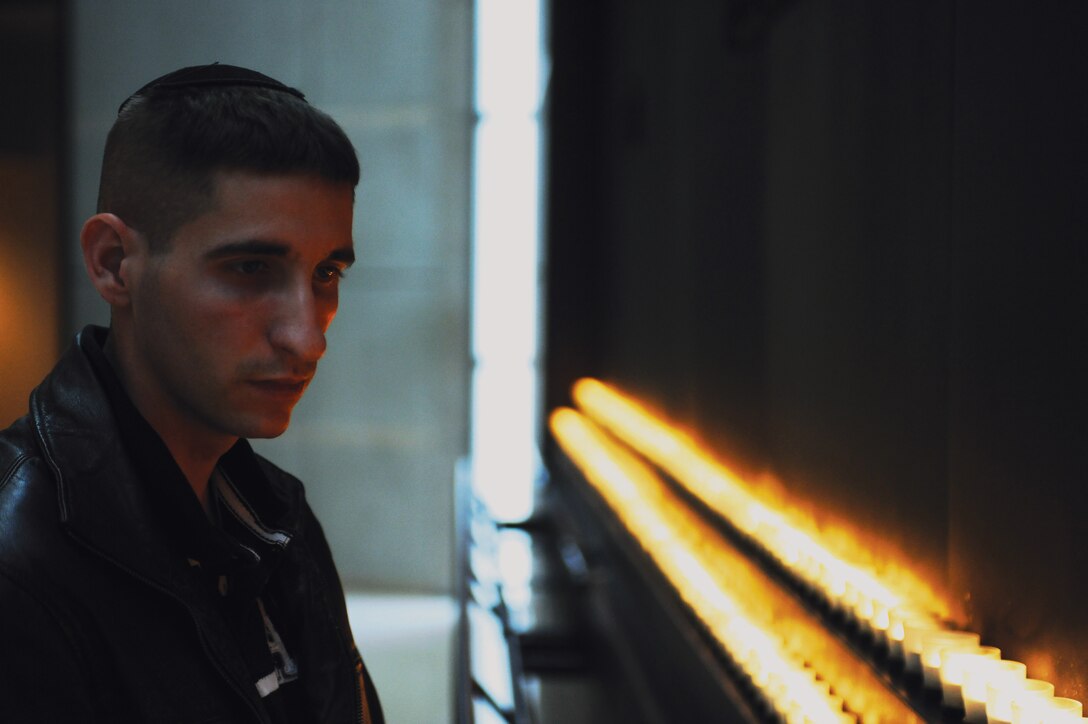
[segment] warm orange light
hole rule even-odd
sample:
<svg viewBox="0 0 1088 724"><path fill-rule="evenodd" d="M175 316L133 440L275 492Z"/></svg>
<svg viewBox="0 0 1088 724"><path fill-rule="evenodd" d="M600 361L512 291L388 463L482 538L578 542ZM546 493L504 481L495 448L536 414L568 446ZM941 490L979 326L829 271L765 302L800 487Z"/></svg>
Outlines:
<svg viewBox="0 0 1088 724"><path fill-rule="evenodd" d="M883 640L911 674L923 675L928 687L942 689L946 683L957 688L948 695L955 702L962 675L953 667L955 682L946 682L940 668L942 649L979 649L978 635L967 632L949 632L942 623L947 611L925 586L917 585L918 578L892 561L880 561L884 573L894 575L894 582L863 561L868 561L865 545L836 530L833 548L819 529L800 514L758 492L756 481L748 480L699 446L692 437L652 414L638 402L598 380L579 379L573 389L573 399L586 416L615 437L603 436L610 446L625 444L663 471L831 606L875 637ZM986 689L989 678L1000 675L1000 669L982 667L975 675L973 693ZM970 716L977 714L977 695Z"/></svg>
<svg viewBox="0 0 1088 724"><path fill-rule="evenodd" d="M975 674L984 661L1001 661L1001 650L991 646L977 646L959 650L945 650L940 655L940 677L942 688L942 701L947 708L966 709L965 697L966 693L965 686L967 679ZM979 699L976 686L976 699ZM982 699L986 695L982 692Z"/></svg>
<svg viewBox="0 0 1088 724"><path fill-rule="evenodd" d="M3 372L3 383L0 387L0 428L26 412L28 395L53 365L57 357L60 301L56 288L59 263L55 214L46 211L54 206L56 184L51 163L41 158L0 154L0 187L4 194L0 210L0 336L0 368Z"/></svg>
<svg viewBox="0 0 1088 724"><path fill-rule="evenodd" d="M554 411L549 422L555 439L678 594L763 698L783 721L828 722L854 722L857 717L844 709L844 702L854 713L890 705L876 697L858 696L854 702L850 695L880 686L863 664L854 668L854 682L836 679L835 664L818 671L804 652L798 652L798 639L806 639L805 624L797 623L799 604L781 590L674 494L650 467L582 414L565 408ZM814 647L823 650L824 662L830 657L852 658L846 649L835 649L835 642ZM895 721L914 721L895 697L891 697ZM850 669L849 661L838 670Z"/></svg>
<svg viewBox="0 0 1088 724"><path fill-rule="evenodd" d="M884 584L874 573L841 558L819 541L815 532L804 530L793 522L785 511L772 508L752 492L753 486L698 446L692 439L652 415L638 403L599 381L587 378L578 381L573 388L574 399L589 417L658 466L710 508L755 542L802 581L822 594L832 606L876 631L886 631L890 612L903 604L919 607L906 596Z"/></svg>
<svg viewBox="0 0 1088 724"><path fill-rule="evenodd" d="M976 660L968 662L964 669L964 680L961 691L965 712L964 721L970 724L987 724L989 717L987 712L989 706L998 707L997 694L991 695L991 690L998 692L1011 692L1019 682L1026 679L1026 666L1021 662L1005 660Z"/></svg>

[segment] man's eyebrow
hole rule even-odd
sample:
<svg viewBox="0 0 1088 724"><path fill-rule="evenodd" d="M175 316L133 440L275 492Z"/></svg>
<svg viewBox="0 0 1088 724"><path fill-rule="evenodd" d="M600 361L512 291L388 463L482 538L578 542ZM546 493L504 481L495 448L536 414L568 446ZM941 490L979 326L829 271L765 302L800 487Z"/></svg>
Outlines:
<svg viewBox="0 0 1088 724"><path fill-rule="evenodd" d="M208 260L213 260L243 255L252 255L278 257L287 257L290 253L290 245L271 241L249 240L223 244L208 251L205 255ZM333 261L340 262L348 266L352 265L356 259L354 250L351 246L340 248L332 251L326 259Z"/></svg>
<svg viewBox="0 0 1088 724"><path fill-rule="evenodd" d="M342 247L344 248L337 249L330 253L328 259L331 261L335 261L343 263L348 266L350 266L356 261L356 256L353 247Z"/></svg>
<svg viewBox="0 0 1088 724"><path fill-rule="evenodd" d="M250 240L248 241L234 242L220 245L206 252L205 257L212 260L240 255L254 255L280 257L288 256L289 250L288 245L275 242Z"/></svg>

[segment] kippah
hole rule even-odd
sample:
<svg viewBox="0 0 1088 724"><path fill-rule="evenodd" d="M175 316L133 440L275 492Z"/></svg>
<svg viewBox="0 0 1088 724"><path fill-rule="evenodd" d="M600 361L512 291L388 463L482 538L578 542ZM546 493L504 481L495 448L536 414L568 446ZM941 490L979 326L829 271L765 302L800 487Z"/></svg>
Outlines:
<svg viewBox="0 0 1088 724"><path fill-rule="evenodd" d="M127 98L118 108L118 114L133 99L155 89L177 89L218 86L222 87L237 86L263 87L285 92L305 100L303 93L259 72L237 66L216 63L212 64L186 67L159 77L149 82Z"/></svg>

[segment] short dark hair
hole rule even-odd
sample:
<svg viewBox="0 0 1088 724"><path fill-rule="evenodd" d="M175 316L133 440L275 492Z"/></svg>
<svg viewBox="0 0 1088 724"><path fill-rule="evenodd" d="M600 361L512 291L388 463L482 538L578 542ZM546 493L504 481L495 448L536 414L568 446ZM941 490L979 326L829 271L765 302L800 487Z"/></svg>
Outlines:
<svg viewBox="0 0 1088 724"><path fill-rule="evenodd" d="M124 102L106 140L97 211L114 213L146 236L153 251L164 250L178 227L212 208L217 171L244 171L265 174L310 174L327 181L355 187L359 180L359 164L353 145L334 120L305 101L300 92L251 71L218 65L183 69L162 78L168 78L189 71L232 69L265 79L267 83L212 82L163 84L161 78L147 85Z"/></svg>

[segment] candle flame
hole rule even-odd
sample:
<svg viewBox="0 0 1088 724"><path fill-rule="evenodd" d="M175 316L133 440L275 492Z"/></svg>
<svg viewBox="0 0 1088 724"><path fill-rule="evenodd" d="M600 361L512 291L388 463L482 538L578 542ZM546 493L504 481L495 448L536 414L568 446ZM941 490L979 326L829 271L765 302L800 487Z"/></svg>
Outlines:
<svg viewBox="0 0 1088 724"><path fill-rule="evenodd" d="M883 622L896 607L926 608L935 620L942 618L948 610L928 592L895 590L879 578L877 572L843 556L821 540L820 532L800 521L804 516L779 504L780 509L756 495L756 481L748 480L703 449L688 435L652 415L637 402L598 380L585 378L574 383L573 398L586 415L659 467L713 511L759 545L785 568L809 586L823 593L832 605L868 621L878 617ZM855 543L852 547L861 552L866 546ZM844 540L841 530L835 537Z"/></svg>
<svg viewBox="0 0 1088 724"><path fill-rule="evenodd" d="M783 591L684 502L646 464L596 424L572 409L562 408L552 413L549 424L558 443L690 610L768 705L784 720L801 712L812 722L855 722L857 713L876 712L871 720L919 721L894 695L885 691L872 671L832 636L812 646L813 631L824 632L820 624L802 621L806 613L793 597ZM755 525L781 525L777 515L767 508L755 508ZM654 444L676 451L673 437L653 435ZM805 649L823 650L822 668L816 668ZM884 595L879 589L865 589L874 595Z"/></svg>

